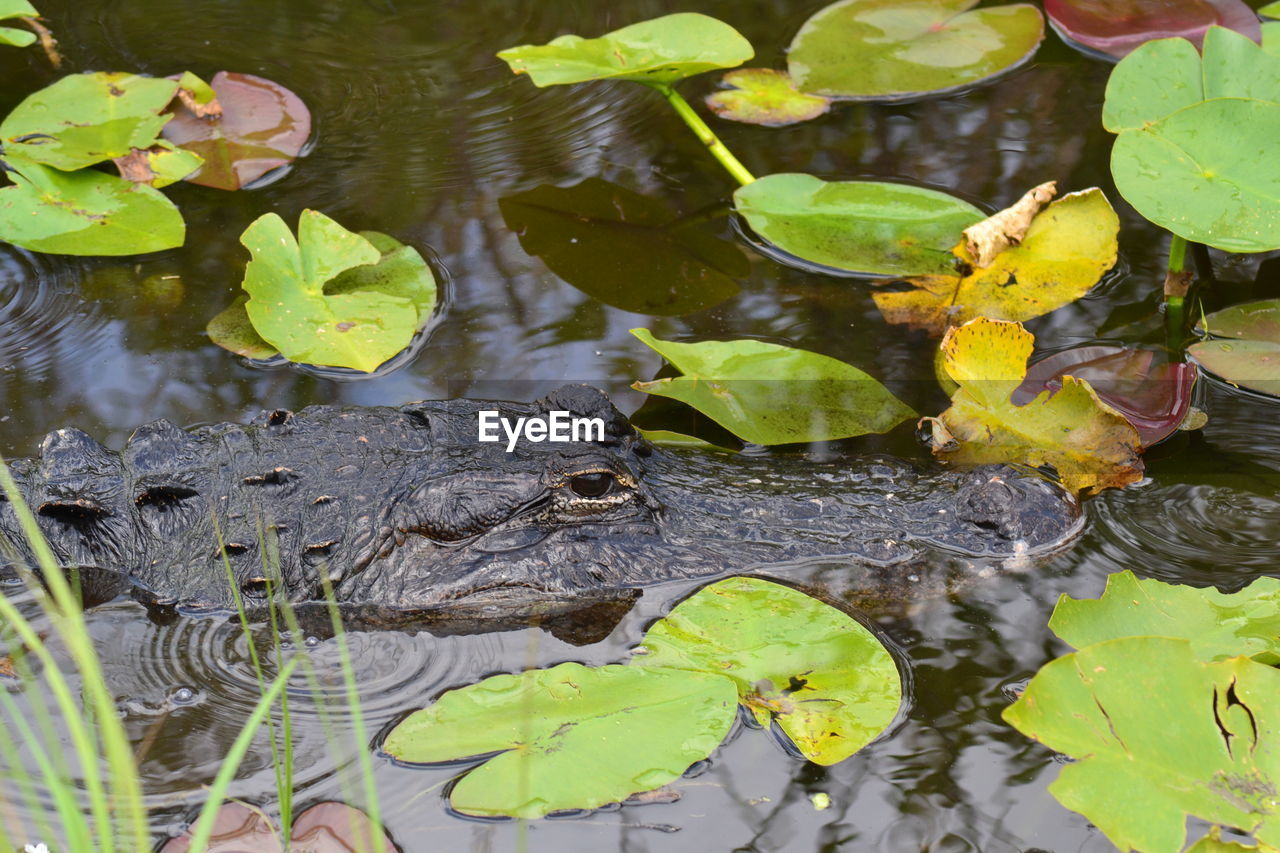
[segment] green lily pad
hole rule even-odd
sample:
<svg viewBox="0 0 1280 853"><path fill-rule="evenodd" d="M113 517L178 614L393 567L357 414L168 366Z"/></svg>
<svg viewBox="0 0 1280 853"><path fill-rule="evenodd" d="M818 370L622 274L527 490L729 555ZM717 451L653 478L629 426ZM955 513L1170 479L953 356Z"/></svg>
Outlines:
<svg viewBox="0 0 1280 853"><path fill-rule="evenodd" d="M1280 344L1267 341L1242 341L1210 340L1196 343L1188 347L1187 351L1201 367L1231 384L1280 398Z"/></svg>
<svg viewBox="0 0 1280 853"><path fill-rule="evenodd" d="M887 321L924 330L939 337L950 327L978 317L1014 321L1030 320L1075 301L1092 289L1117 262L1119 219L1103 192L1095 187L1054 201L1034 218L1020 244L1000 252L989 266L980 268L962 240L952 251L966 274L928 275L890 282L900 289L874 291L873 298Z"/></svg>
<svg viewBox="0 0 1280 853"><path fill-rule="evenodd" d="M748 277L751 266L739 246L694 223L685 223L662 202L598 178L589 178L571 187L543 186L500 199L499 208L508 227L517 234L523 250L540 258L552 272L574 287L600 301L626 311L665 316L681 316L714 306L738 293L737 279Z"/></svg>
<svg viewBox="0 0 1280 853"><path fill-rule="evenodd" d="M955 259L951 251L965 228L986 218L982 211L964 201L938 191L902 184L858 181L830 183L808 174L783 173L765 176L735 191L735 207L760 237L784 251L810 262L844 271L870 275L908 275L955 272Z"/></svg>
<svg viewBox="0 0 1280 853"><path fill-rule="evenodd" d="M752 340L712 341L690 344L657 340L647 329L631 329L632 334L672 363L684 375L647 382L635 382L633 389L679 400L703 413L741 439L762 445L831 440L872 433L883 433L915 413L869 375L848 364L820 354Z"/></svg>
<svg viewBox="0 0 1280 853"><path fill-rule="evenodd" d="M831 99L800 92L786 72L773 69L747 68L727 72L721 80L727 89L707 95L706 104L719 117L729 120L772 127L784 126L810 120L829 112Z"/></svg>
<svg viewBox="0 0 1280 853"><path fill-rule="evenodd" d="M633 658L632 666L666 668L723 674L737 685L738 699L766 729L775 720L806 758L818 764L832 765L849 757L885 731L897 714L901 700L901 679L891 654L871 632L844 612L789 587L759 579L742 577L725 580L700 590L651 627L641 642L647 654Z"/></svg>
<svg viewBox="0 0 1280 853"><path fill-rule="evenodd" d="M274 358L280 354L278 349L265 341L253 326L245 309L248 302L248 295L238 295L232 304L211 319L206 327L206 332L213 343L235 354L251 359L264 361Z"/></svg>
<svg viewBox="0 0 1280 853"><path fill-rule="evenodd" d="M1211 832L1186 851L1186 853L1277 853L1276 848L1263 844L1246 844L1234 841L1223 841L1220 836L1219 828L1215 826Z"/></svg>
<svg viewBox="0 0 1280 853"><path fill-rule="evenodd" d="M753 47L734 28L714 18L695 13L678 13L630 25L596 38L586 39L576 35L561 36L544 45L524 45L505 49L497 54L517 74L528 74L536 86L541 87L597 80L629 80L659 87L667 87L684 78L708 71L736 67L754 56Z"/></svg>
<svg viewBox="0 0 1280 853"><path fill-rule="evenodd" d="M1273 155L1273 141L1280 132L1280 57L1267 52L1243 35L1221 27L1211 27L1205 37L1203 60L1190 43L1180 39L1153 41L1141 46L1118 64L1108 83L1103 118L1105 128L1118 135L1110 163L1118 190L1145 218L1188 240L1235 252L1259 252L1280 248L1280 163Z"/></svg>
<svg viewBox="0 0 1280 853"><path fill-rule="evenodd" d="M1214 661L1243 654L1264 664L1280 664L1280 580L1263 577L1236 593L1226 594L1214 589L1168 584L1152 579L1139 579L1129 570L1108 576L1104 594L1097 600L1078 600L1061 596L1048 625L1061 639L1077 648L1124 637L1142 635L1181 638L1189 641L1198 659Z"/></svg>
<svg viewBox="0 0 1280 853"><path fill-rule="evenodd" d="M1088 383L1067 375L1056 392L1043 391L1024 405L1015 405L1012 398L1026 378L1028 360L1034 348L1034 337L1018 323L979 318L948 330L942 344L944 368L958 387L951 397L951 406L938 417L923 420L931 425L933 452L937 457L963 465L995 463L1019 463L1033 466L1052 465L1067 488L1094 492L1135 482L1142 478L1141 441L1138 431L1118 412L1104 404Z"/></svg>
<svg viewBox="0 0 1280 853"><path fill-rule="evenodd" d="M400 762L427 764L498 754L462 777L450 791L451 806L464 814L537 818L557 810L594 808L668 784L720 746L735 717L736 695L733 680L714 674L613 665L594 668L568 662L548 669L490 677L476 684L448 692L427 708L413 713L391 731L381 749Z"/></svg>
<svg viewBox="0 0 1280 853"><path fill-rule="evenodd" d="M0 20L5 20L13 18L32 17L38 17L38 11L25 0L0 0ZM32 31L7 27L0 27L0 44L22 47L27 46L35 42L36 36Z"/></svg>
<svg viewBox="0 0 1280 853"><path fill-rule="evenodd" d="M842 0L819 11L803 24L788 50L788 70L801 91L835 98L882 101L902 101L963 89L1010 70L1029 60L1044 37L1044 21L1037 7L1024 4L973 9L979 0Z"/></svg>
<svg viewBox="0 0 1280 853"><path fill-rule="evenodd" d="M636 427L636 432L649 442L666 446L705 450L719 450L733 453L732 449L720 447L697 437L673 431L660 429L648 430Z"/></svg>
<svg viewBox="0 0 1280 853"><path fill-rule="evenodd" d="M1280 344L1280 299L1271 299L1237 305L1210 314L1196 327L1197 331L1217 337L1226 337L1244 340L1257 340Z"/></svg>
<svg viewBox="0 0 1280 853"><path fill-rule="evenodd" d="M1275 19L1280 19L1280 2L1273 2L1258 9L1259 14L1265 17Z"/></svg>
<svg viewBox="0 0 1280 853"><path fill-rule="evenodd" d="M262 340L293 362L344 367L370 372L406 347L417 330L427 322L436 302L436 285L429 268L415 250L401 246L384 253L395 241L377 246L366 237L351 232L317 211L305 210L300 219L297 240L279 215L268 213L251 224L240 239L254 257L246 269L243 286L250 298L244 309Z"/></svg>
<svg viewBox="0 0 1280 853"><path fill-rule="evenodd" d="M177 92L178 82L118 72L96 72L70 75L27 97L0 124L0 141L6 156L21 155L35 162L70 171L129 154L132 149L146 149L152 146L169 117L159 115Z"/></svg>
<svg viewBox="0 0 1280 853"><path fill-rule="evenodd" d="M70 255L129 255L164 250L184 244L185 225L178 209L156 189L95 170L64 172L7 152L5 160L14 171L9 174L15 185L0 189L0 239L34 251Z"/></svg>
<svg viewBox="0 0 1280 853"><path fill-rule="evenodd" d="M1200 661L1188 641L1161 637L1129 637L1096 644L1047 664L1034 677L1019 700L1004 711L1003 718L1022 733L1077 761L1062 768L1049 790L1063 805L1086 816L1120 849L1159 853L1180 853L1186 845L1186 817L1191 816L1252 832L1259 842L1280 845L1280 820L1275 803L1280 779L1280 671L1241 656L1213 664Z"/></svg>

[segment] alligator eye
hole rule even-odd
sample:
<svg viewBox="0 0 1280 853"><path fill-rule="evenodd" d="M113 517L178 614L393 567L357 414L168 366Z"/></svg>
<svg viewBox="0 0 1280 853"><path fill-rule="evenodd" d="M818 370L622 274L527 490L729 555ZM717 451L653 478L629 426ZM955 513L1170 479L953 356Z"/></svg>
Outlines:
<svg viewBox="0 0 1280 853"><path fill-rule="evenodd" d="M570 487L575 494L584 498L599 498L609 493L615 482L614 476L607 472L595 472L576 475L570 479Z"/></svg>

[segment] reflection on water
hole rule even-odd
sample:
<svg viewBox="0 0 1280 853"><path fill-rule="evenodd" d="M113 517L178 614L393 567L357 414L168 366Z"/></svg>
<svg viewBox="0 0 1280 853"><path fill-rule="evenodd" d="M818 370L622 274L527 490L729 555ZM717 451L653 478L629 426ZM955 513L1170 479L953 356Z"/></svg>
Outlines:
<svg viewBox="0 0 1280 853"><path fill-rule="evenodd" d="M73 424L118 447L133 426L163 417L180 424L246 419L260 409L324 403L392 404L446 395L534 399L567 380L594 380L632 410L641 400L625 386L653 375L661 362L626 332L645 325L662 339L755 338L785 342L856 363L921 411L941 411L928 342L884 325L863 284L778 266L737 240L727 219L710 217L696 225L725 275L676 311L656 311L651 293L620 292L627 275L655 261L626 241L599 271L561 263L509 215L510 200L600 180L682 217L717 210L733 186L659 97L635 85L535 88L492 56L501 47L571 32L594 33L666 12L697 10L719 15L753 39L762 65L778 66L793 30L822 3L769 0L513 0L504 3L266 0L42 0L40 8L60 38L69 70L242 71L278 80L306 99L315 119L316 146L282 182L240 194L181 185L169 191L189 221L187 247L138 260L68 260L0 248L0 454L29 455L44 432ZM1089 501L1089 526L1076 545L1050 559L939 594L870 598L858 592L883 581L847 567L822 566L792 577L868 606L913 667L914 705L900 730L831 769L796 762L765 737L739 737L678 788L682 800L530 826L467 822L446 814L440 788L454 772L378 765L376 774L389 826L407 850L764 850L1101 851L1111 848L1084 820L1057 805L1045 790L1057 767L1049 753L999 722L1012 690L1063 648L1043 627L1059 593L1095 597L1111 571L1232 587L1280 567L1280 425L1276 404L1205 386L1209 427L1154 450L1146 483ZM1108 66L1081 57L1050 38L1034 63L992 86L947 100L895 107L852 105L786 131L717 123L716 129L751 170L904 180L944 187L994 208L1053 178L1067 191L1102 185L1121 213L1122 274L1089 297L1028 325L1045 348L1057 349L1120 334L1130 343L1162 340L1151 297L1159 288L1164 237L1125 208L1109 185L1106 135L1098 120ZM449 313L410 366L372 380L340 383L290 370L252 368L207 342L203 325L234 298L247 256L237 237L255 217L272 210L291 220L305 207L319 209L354 229L374 229L437 252L452 276ZM138 606L119 602L89 617L131 735L147 747L142 767L159 826L176 827L189 815L253 700L256 686L243 638L218 621L149 621ZM646 626L691 586L649 590L605 640L578 647L537 628L451 638L391 631L354 635L353 646L371 733L445 690L502 671L574 660L596 665L623 660ZM305 650L316 663L319 687L300 674L291 685L301 799L361 799L349 770L355 753L341 698L334 644L321 640ZM37 51L4 50L0 56L0 111L55 77ZM232 795L269 805L275 784L264 739L250 754ZM907 432L849 446L920 454ZM336 735L327 736L313 697L331 707ZM831 809L816 811L808 796L829 793ZM1244 259L1234 275L1251 280L1256 260ZM549 224L546 241L576 236ZM689 83L691 100L714 82Z"/></svg>

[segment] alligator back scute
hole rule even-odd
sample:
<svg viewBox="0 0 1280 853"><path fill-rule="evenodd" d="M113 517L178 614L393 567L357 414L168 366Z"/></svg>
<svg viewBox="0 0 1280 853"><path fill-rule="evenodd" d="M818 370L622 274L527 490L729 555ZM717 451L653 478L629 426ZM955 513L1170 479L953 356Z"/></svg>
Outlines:
<svg viewBox="0 0 1280 853"><path fill-rule="evenodd" d="M127 564L134 551L132 546L133 526L121 459L79 429L65 428L49 433L42 442L40 464L27 498L53 551L66 566L118 567Z"/></svg>
<svg viewBox="0 0 1280 853"><path fill-rule="evenodd" d="M164 419L137 428L129 438L122 454L125 470L131 480L129 484L134 513L142 527L141 531L162 539L170 539L180 535L208 514L209 461L200 443L185 431Z"/></svg>

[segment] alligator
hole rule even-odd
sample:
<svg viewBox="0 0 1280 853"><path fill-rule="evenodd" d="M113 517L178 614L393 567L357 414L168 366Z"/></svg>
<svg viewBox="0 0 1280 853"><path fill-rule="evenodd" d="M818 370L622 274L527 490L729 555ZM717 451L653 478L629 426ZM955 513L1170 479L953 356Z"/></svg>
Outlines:
<svg viewBox="0 0 1280 853"><path fill-rule="evenodd" d="M590 601L668 581L835 560L866 567L908 567L944 553L997 560L1045 551L1069 541L1083 525L1077 498L1037 472L1003 465L954 470L879 456L814 462L796 454L731 454L663 449L643 439L601 391L572 384L533 404L464 400L419 402L398 407L312 407L264 412L247 424L215 424L182 429L163 419L138 428L116 453L77 429L59 429L43 439L39 457L12 462L12 472L55 556L62 566L103 570L117 576L144 602L194 610L221 610L276 598L305 603L330 595L338 601L406 612L459 608L492 613ZM599 421L595 435L574 442L477 440L484 411L509 419L549 417L554 411ZM10 502L0 502L0 573L35 563Z"/></svg>

